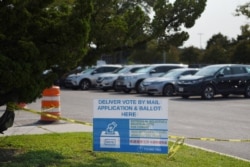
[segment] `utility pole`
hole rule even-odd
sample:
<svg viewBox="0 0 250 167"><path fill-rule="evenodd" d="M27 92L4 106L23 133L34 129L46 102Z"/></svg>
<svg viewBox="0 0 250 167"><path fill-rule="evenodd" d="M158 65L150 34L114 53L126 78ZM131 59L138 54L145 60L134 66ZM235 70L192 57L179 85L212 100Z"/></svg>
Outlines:
<svg viewBox="0 0 250 167"><path fill-rule="evenodd" d="M198 34L200 37L200 49L202 49L202 37L203 33L198 33Z"/></svg>
<svg viewBox="0 0 250 167"><path fill-rule="evenodd" d="M166 52L167 51L163 50L163 63L166 63Z"/></svg>

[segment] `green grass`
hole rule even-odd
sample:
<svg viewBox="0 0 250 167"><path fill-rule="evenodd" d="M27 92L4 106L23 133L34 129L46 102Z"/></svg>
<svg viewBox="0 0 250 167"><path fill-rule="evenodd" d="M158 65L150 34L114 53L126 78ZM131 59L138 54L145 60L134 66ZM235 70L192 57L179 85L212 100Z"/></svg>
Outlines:
<svg viewBox="0 0 250 167"><path fill-rule="evenodd" d="M63 133L57 134L32 135L25 135L4 137L0 137L0 167L54 167L58 166L63 167L165 167L163 166L172 167L235 167L233 166L242 167L250 167L250 163L245 161L201 150L183 145L173 157L169 159L167 154L151 154L129 153L103 152L92 152L92 133ZM169 142L169 146L171 147L172 142Z"/></svg>

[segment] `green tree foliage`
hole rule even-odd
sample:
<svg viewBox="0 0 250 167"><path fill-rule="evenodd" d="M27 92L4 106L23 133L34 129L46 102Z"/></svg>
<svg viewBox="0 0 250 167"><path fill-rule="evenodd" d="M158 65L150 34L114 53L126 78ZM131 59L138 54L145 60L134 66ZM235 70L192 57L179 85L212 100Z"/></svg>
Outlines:
<svg viewBox="0 0 250 167"><path fill-rule="evenodd" d="M177 0L172 4L168 2L170 1L161 0L157 0L154 5L153 7L155 14L154 18L152 22L152 34L151 38L157 38L161 37L161 39L164 39L166 44L169 44L177 46L181 46L185 40L187 40L189 36L187 32L183 31L182 27L191 28L195 23L196 19L200 17L202 12L204 11L206 4L206 0L196 1L198 0Z"/></svg>
<svg viewBox="0 0 250 167"><path fill-rule="evenodd" d="M250 53L249 49L250 45L250 33L249 24L241 26L241 33L242 34L238 35L237 39L228 39L228 37L223 35L220 33L214 35L208 40L207 44L206 49L202 51L202 56L199 56L199 61L197 61L198 56L198 52L200 52L201 53L199 49L195 49L192 47L182 49L182 54L181 52L180 60L190 64L199 62L200 63L204 64L223 63L249 63L250 61ZM250 18L250 13L249 9L250 5L250 2L247 3L237 7L236 12L236 16L244 15L248 18Z"/></svg>
<svg viewBox="0 0 250 167"><path fill-rule="evenodd" d="M238 44L237 45L234 52L232 57L232 61L236 63L249 64L250 62L250 42L248 41L243 41Z"/></svg>
<svg viewBox="0 0 250 167"><path fill-rule="evenodd" d="M203 63L211 64L214 63L229 63L230 61L230 49L232 46L232 42L225 36L224 36L220 33L217 34L212 36L211 39L208 40L206 50L202 60Z"/></svg>
<svg viewBox="0 0 250 167"><path fill-rule="evenodd" d="M96 46L96 48L90 50L84 61L98 58L103 53L108 53L118 51L122 51L130 49L135 50L144 46L152 40L156 40L161 39L162 50L168 50L170 45L177 46L181 46L184 41L188 39L188 33L184 31L184 28L190 28L195 24L195 20L199 18L204 10L206 5L206 0L177 0L172 3L167 0L132 0L128 1L120 0L94 0L94 13L91 20L91 31L89 43L93 42Z"/></svg>
<svg viewBox="0 0 250 167"><path fill-rule="evenodd" d="M153 40L149 42L148 41L147 45L139 47L135 48L129 57L129 61L138 63L139 64L148 64L157 63L161 63L163 62L162 53L158 48L157 45L157 41L155 40Z"/></svg>
<svg viewBox="0 0 250 167"><path fill-rule="evenodd" d="M128 58L130 62L134 62L142 64L164 63L179 63L180 52L178 48L174 46L169 46L169 47L168 51L162 52L162 50L159 50L158 46L158 42L155 40L151 40L153 41L148 42L146 46L139 48L135 49Z"/></svg>
<svg viewBox="0 0 250 167"><path fill-rule="evenodd" d="M250 63L250 26L248 25L246 25L241 27L241 35L239 35L237 41L238 41L232 56L232 61L238 63Z"/></svg>
<svg viewBox="0 0 250 167"><path fill-rule="evenodd" d="M180 59L180 50L175 46L171 45L170 47L169 45L169 49L167 53L166 51L166 55L164 59L165 60L164 63L177 63L181 62Z"/></svg>
<svg viewBox="0 0 250 167"><path fill-rule="evenodd" d="M201 50L197 48L193 47L189 47L187 48L183 48L181 53L180 56L180 61L187 64L197 64L201 63L202 55L203 54Z"/></svg>
<svg viewBox="0 0 250 167"><path fill-rule="evenodd" d="M145 35L144 28L148 27L149 18L135 2L136 1L111 0L93 0L94 7L94 11L91 18L91 30L90 34L89 43L94 43L95 47L91 49L87 56L84 58L83 63L88 65L88 63L93 64L98 57L102 54L107 53L109 54L113 52L122 51L126 48L135 44L138 40L143 39Z"/></svg>
<svg viewBox="0 0 250 167"><path fill-rule="evenodd" d="M53 67L70 67L75 65L84 55L87 51L88 36L90 27L89 24L90 15L92 10L91 1L89 0L77 0L73 2L69 1L62 1L62 3L57 4L53 4L54 0L37 0L33 1L27 0L1 0L0 3L0 84L0 105L22 102L28 103L36 100L36 98L41 96L41 92L47 87L51 86L56 78L55 72L51 71L45 74L44 71ZM8 106L7 109L14 109ZM0 119L0 124L2 123Z"/></svg>
<svg viewBox="0 0 250 167"><path fill-rule="evenodd" d="M250 63L250 28L249 24L247 24L241 26L241 35L238 36L236 45L232 55L232 61L238 63ZM250 16L250 2L248 2L244 4L237 7L236 12L236 16L242 16L240 15L246 16L249 20Z"/></svg>
<svg viewBox="0 0 250 167"><path fill-rule="evenodd" d="M228 49L226 48L230 47L230 45L231 41L229 40L227 36L225 36L220 33L214 35L208 40L207 44L206 49L208 49L212 47L217 46L219 45L225 49Z"/></svg>
<svg viewBox="0 0 250 167"><path fill-rule="evenodd" d="M227 53L227 52L224 48L219 45L214 45L216 46L211 47L208 49L206 51L203 57L202 62L206 64L217 64L228 63L230 59L230 58Z"/></svg>
<svg viewBox="0 0 250 167"><path fill-rule="evenodd" d="M236 12L236 16L243 15L247 17L248 18L250 18L250 12L249 8L250 6L250 2L248 2L244 4L237 7Z"/></svg>

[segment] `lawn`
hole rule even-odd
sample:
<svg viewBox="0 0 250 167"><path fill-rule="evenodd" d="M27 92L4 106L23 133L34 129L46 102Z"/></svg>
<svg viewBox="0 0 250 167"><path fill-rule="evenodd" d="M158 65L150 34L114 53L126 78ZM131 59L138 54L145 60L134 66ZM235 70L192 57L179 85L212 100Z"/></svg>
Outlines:
<svg viewBox="0 0 250 167"><path fill-rule="evenodd" d="M92 133L86 133L83 132L79 133L59 133L36 135L20 135L16 136L0 137L0 167L58 167L56 166L64 167L165 167L208 167L250 167L250 163L248 162L218 154L209 152L195 148L182 145L175 155L170 158L169 159L167 154L152 154L130 153L102 152L96 152L92 151ZM173 143L169 142L170 148Z"/></svg>

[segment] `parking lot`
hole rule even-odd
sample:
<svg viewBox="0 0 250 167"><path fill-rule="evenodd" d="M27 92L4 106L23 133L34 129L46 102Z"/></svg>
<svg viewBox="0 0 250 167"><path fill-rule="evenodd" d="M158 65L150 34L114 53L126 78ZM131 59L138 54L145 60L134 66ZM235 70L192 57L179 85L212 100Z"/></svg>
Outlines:
<svg viewBox="0 0 250 167"><path fill-rule="evenodd" d="M61 113L62 117L65 117L86 122L92 122L93 114L93 99L104 98L116 99L123 98L129 99L138 98L160 98L168 100L168 111L169 123L168 125L169 135L173 135L197 138L235 139L250 139L250 112L249 99L247 99L242 96L229 96L228 98L224 98L217 96L212 100L203 100L199 97L194 97L187 99L183 99L179 97L173 97L151 96L133 93L127 94L120 92L109 91L105 92L98 90L90 90L86 91L76 90L66 90L62 89L60 93L61 109ZM196 146L242 158L245 159L250 160L250 142L207 141L195 140L185 140L185 144L191 144ZM40 117L38 115L22 111L18 111L16 114L15 124L22 125L31 124L38 121ZM39 99L35 102L27 106L31 109L40 110L41 108L41 100Z"/></svg>

